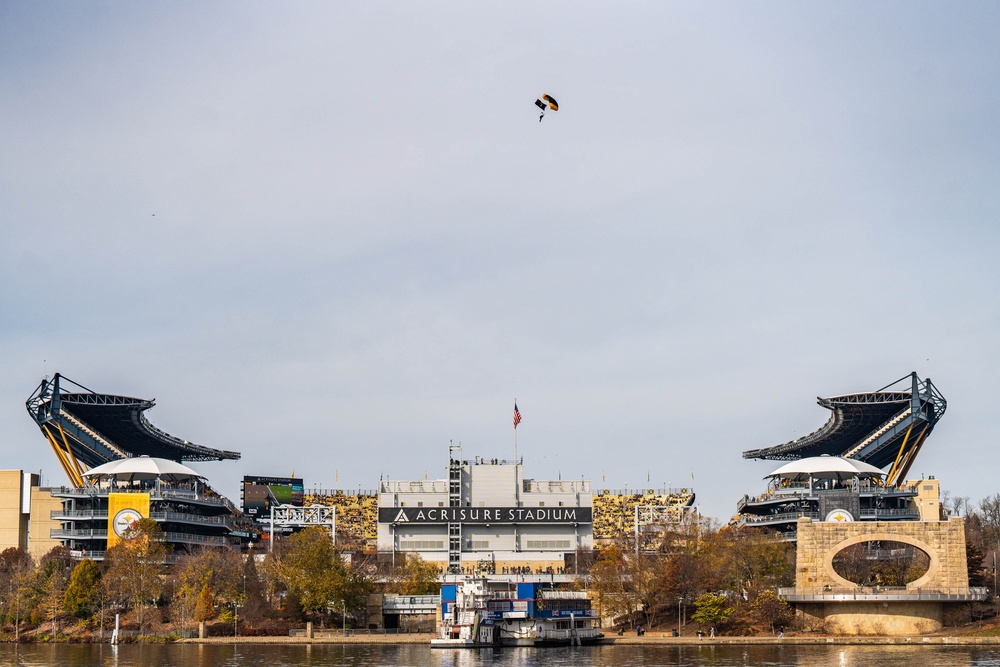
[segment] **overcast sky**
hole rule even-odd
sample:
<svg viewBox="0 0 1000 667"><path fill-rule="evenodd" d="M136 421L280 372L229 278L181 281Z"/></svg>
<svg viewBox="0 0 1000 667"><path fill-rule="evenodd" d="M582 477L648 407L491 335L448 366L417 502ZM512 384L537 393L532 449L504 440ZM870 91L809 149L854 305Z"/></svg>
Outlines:
<svg viewBox="0 0 1000 667"><path fill-rule="evenodd" d="M975 500L1000 491L996 449L1000 266L1000 4L993 2L707 2L85 3L0 1L0 468L42 469L46 483L65 483L64 473L23 405L44 375L60 373L96 391L158 399L148 418L159 428L192 442L243 453L242 461L193 464L235 500L243 474L302 476L307 487L374 489L379 479L443 478L451 440L469 457L513 457L512 409L516 397L523 417L516 439L528 478L589 478L597 488L695 486L702 511L725 521L777 463L742 460L741 451L774 445L817 430L829 416L814 397L875 390L914 371L933 380L950 405L910 473L937 476L950 493ZM561 104L540 122L533 101L546 92Z"/></svg>

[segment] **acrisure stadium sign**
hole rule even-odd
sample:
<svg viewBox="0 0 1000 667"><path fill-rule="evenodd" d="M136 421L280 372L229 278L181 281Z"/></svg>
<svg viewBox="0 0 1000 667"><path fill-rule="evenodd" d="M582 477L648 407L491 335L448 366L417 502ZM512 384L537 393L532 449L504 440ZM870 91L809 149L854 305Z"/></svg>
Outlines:
<svg viewBox="0 0 1000 667"><path fill-rule="evenodd" d="M378 509L378 523L412 523L423 524L446 523L478 523L557 524L592 523L592 507L440 507L432 508L414 507L391 507Z"/></svg>

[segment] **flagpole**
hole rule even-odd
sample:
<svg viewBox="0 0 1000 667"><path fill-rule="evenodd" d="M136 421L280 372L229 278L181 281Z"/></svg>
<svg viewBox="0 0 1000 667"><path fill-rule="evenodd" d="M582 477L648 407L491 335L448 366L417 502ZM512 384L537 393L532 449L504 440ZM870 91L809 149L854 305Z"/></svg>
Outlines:
<svg viewBox="0 0 1000 667"><path fill-rule="evenodd" d="M514 460L515 466L517 463L517 443L516 432L517 424L515 420L514 427ZM515 398L515 414L517 411L516 396Z"/></svg>

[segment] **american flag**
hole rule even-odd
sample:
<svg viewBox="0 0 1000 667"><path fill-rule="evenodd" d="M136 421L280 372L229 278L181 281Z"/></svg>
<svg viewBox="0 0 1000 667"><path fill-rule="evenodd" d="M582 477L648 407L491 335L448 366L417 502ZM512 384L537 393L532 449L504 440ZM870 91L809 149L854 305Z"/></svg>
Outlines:
<svg viewBox="0 0 1000 667"><path fill-rule="evenodd" d="M513 425L515 429L516 429L521 420L521 416L517 406L516 401L514 406L513 421Z"/></svg>

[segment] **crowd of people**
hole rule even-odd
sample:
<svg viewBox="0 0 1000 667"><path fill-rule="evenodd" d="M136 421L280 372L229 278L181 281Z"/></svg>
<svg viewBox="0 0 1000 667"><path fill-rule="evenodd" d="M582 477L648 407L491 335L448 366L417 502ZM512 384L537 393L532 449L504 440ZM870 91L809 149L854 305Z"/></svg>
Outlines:
<svg viewBox="0 0 1000 667"><path fill-rule="evenodd" d="M304 498L304 505L320 505L336 507L336 522L338 537L363 542L367 545L374 546L377 536L378 498L373 494L350 492L336 490L332 491L307 492Z"/></svg>
<svg viewBox="0 0 1000 667"><path fill-rule="evenodd" d="M675 492L667 492L650 490L626 494L602 490L593 496L593 534L595 540L612 540L624 534L631 534L635 528L635 508L647 506L677 508L677 520L685 508L693 502L693 493L686 490Z"/></svg>

